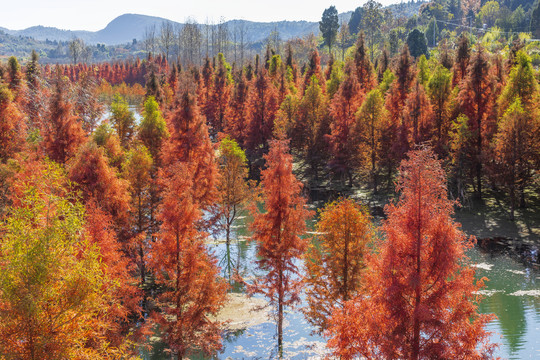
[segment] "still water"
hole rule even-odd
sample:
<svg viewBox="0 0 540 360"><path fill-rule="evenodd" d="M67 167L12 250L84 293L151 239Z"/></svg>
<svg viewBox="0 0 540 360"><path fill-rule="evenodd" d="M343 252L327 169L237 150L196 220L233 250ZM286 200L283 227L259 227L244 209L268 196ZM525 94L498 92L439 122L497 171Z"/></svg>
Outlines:
<svg viewBox="0 0 540 360"><path fill-rule="evenodd" d="M485 298L480 305L480 312L485 313L493 313L498 317L488 325L488 329L493 332L492 341L500 344L497 355L506 359L540 359L540 272L515 260L506 254L493 252L475 248L470 251L469 256L477 268L477 276L489 278L484 291Z"/></svg>
<svg viewBox="0 0 540 360"><path fill-rule="evenodd" d="M498 317L488 325L488 330L492 332L492 341L500 345L495 355L507 359L540 359L540 271L513 258L504 251L492 251L475 247L468 252L472 266L476 266L477 278L485 277L489 278L483 293L485 297L479 308L482 313L493 313ZM256 325L228 334L225 339L223 352L217 355L216 359L267 359L275 357L277 340L275 322L269 319L265 319ZM299 309L286 311L284 330L284 357L288 359L322 359L327 352L324 338L312 334L313 328L307 323ZM247 232L242 219L235 232L237 240L233 240L229 246L219 240L208 246L217 257L224 276L229 277L236 268L245 279L258 275L255 266L255 245L246 241ZM146 355L145 359L163 359L167 357L157 349L163 344L155 348L153 354ZM241 293L243 289L237 286L232 290Z"/></svg>

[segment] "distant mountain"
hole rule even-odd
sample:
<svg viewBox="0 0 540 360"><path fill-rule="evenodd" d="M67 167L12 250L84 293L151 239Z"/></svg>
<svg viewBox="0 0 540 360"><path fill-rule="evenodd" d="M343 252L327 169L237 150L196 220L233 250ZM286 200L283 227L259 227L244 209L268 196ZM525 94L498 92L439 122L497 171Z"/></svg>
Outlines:
<svg viewBox="0 0 540 360"><path fill-rule="evenodd" d="M114 19L103 29L94 33L91 43L102 43L108 45L115 45L130 42L134 39L141 40L143 37L146 29L154 24L158 32L162 22L170 22L176 26L182 25L181 24L164 18L135 14L124 14Z"/></svg>
<svg viewBox="0 0 540 360"><path fill-rule="evenodd" d="M10 35L17 36L26 37L30 37L36 40L41 41L49 40L54 41L68 41L74 38L79 38L85 40L83 41L91 42L91 40L94 35L94 33L90 31L80 31L64 30L53 27L35 26L22 30L10 30L6 29L3 31Z"/></svg>
<svg viewBox="0 0 540 360"><path fill-rule="evenodd" d="M163 22L170 22L177 28L181 28L183 24L163 18L137 14L124 14L114 19L103 29L95 32L87 31L64 30L53 27L35 26L22 30L11 30L0 27L0 31L12 36L50 42L61 41L69 41L75 38L79 38L90 44L120 45L121 44L132 43L133 39L139 40L143 39L146 29L151 26L155 26L158 33ZM297 37L302 37L311 33L318 34L319 30L319 22L299 21L257 22L243 20L231 20L224 23L230 31L243 27L246 32L246 43L263 43L273 31L278 31L280 38L286 40ZM417 13L423 1L389 5L388 8L397 16L403 16L408 17ZM349 21L352 11L338 14L340 23Z"/></svg>
<svg viewBox="0 0 540 360"><path fill-rule="evenodd" d="M130 42L134 39L141 40L147 28L154 25L158 31L163 22L170 22L176 27L182 27L183 24L158 17L136 14L124 14L114 19L103 29L96 32L84 31L63 30L52 27L36 26L21 30L0 29L9 35L27 37L40 41L68 41L74 38L79 38L90 44L102 43L108 45L116 45ZM262 41L268 37L274 30L278 31L282 40L299 37L312 33L318 34L319 28L318 22L299 21L255 22L243 20L230 20L225 23L231 32L237 26L244 25L247 33L247 41L252 43ZM339 14L340 21L348 22L352 12Z"/></svg>

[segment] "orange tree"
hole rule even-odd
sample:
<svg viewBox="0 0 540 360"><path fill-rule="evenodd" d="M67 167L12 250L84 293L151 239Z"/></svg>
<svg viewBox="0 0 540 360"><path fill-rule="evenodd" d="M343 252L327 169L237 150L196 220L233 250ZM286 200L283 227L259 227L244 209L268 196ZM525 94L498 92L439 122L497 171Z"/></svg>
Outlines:
<svg viewBox="0 0 540 360"><path fill-rule="evenodd" d="M321 212L319 221L317 225L317 231L320 235L318 241L311 244L305 257L306 275L304 281L306 288L308 307L303 310L309 322L321 332L327 328L328 320L334 309L343 307L345 302L355 297L359 292L361 285L361 275L364 268L364 257L367 243L372 240L373 232L369 217L364 209L351 199L343 199L327 204Z"/></svg>

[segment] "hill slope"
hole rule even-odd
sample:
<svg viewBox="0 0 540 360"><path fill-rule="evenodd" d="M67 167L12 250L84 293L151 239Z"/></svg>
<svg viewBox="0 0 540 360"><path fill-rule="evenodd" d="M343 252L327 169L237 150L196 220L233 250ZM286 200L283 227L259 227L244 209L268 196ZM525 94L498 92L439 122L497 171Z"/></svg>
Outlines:
<svg viewBox="0 0 540 360"><path fill-rule="evenodd" d="M134 39L141 40L147 28L155 25L158 32L163 22L170 22L177 28L181 28L183 24L158 17L136 14L124 14L114 19L103 29L96 32L84 31L63 30L52 27L36 26L21 30L12 30L1 28L5 33L15 36L30 37L39 41L68 41L74 38L79 38L90 44L102 43L108 45L116 45L130 42ZM244 25L247 35L247 42L257 42L266 39L272 31L277 30L283 40L306 35L313 32L317 34L319 30L318 22L299 21L255 22L243 20L231 20L224 23L231 32L238 26ZM339 15L341 21L347 22L351 15L351 11Z"/></svg>

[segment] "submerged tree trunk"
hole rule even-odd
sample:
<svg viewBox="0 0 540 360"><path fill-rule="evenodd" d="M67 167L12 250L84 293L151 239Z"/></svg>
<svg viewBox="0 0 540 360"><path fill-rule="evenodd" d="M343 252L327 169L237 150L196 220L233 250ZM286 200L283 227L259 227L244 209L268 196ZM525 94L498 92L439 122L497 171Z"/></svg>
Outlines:
<svg viewBox="0 0 540 360"><path fill-rule="evenodd" d="M279 273L278 306L278 355L281 360L283 357L283 272L280 268Z"/></svg>

